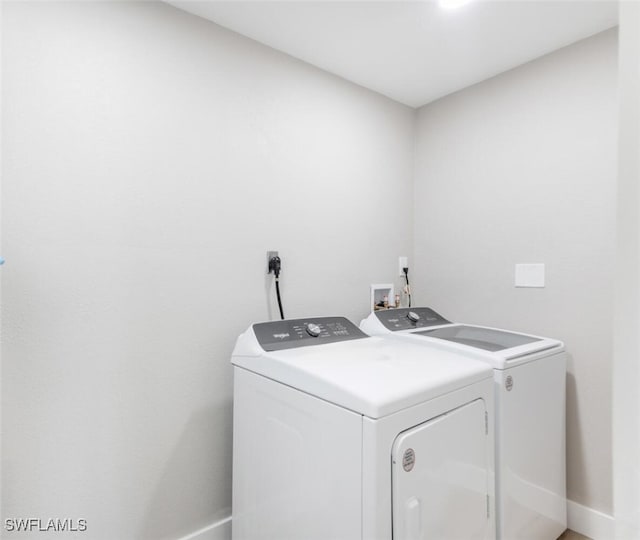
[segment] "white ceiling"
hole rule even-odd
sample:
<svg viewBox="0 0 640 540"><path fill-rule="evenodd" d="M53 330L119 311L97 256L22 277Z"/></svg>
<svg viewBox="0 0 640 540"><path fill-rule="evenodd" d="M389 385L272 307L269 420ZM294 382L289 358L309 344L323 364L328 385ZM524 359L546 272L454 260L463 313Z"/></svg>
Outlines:
<svg viewBox="0 0 640 540"><path fill-rule="evenodd" d="M214 1L168 0L170 4L203 17L283 52L410 106L417 107L613 26L617 25L617 1L571 0L556 1L477 0L456 9L445 10L435 1L264 1Z"/></svg>

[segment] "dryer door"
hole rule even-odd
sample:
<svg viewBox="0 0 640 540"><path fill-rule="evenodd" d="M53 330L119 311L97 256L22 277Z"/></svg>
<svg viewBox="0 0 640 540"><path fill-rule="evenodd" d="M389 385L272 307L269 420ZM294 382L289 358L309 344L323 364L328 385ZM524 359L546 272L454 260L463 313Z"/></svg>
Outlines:
<svg viewBox="0 0 640 540"><path fill-rule="evenodd" d="M489 539L492 530L490 526L488 489L490 476L485 409L484 400L478 399L404 432L397 436L393 446L392 457L393 540L460 539Z"/></svg>

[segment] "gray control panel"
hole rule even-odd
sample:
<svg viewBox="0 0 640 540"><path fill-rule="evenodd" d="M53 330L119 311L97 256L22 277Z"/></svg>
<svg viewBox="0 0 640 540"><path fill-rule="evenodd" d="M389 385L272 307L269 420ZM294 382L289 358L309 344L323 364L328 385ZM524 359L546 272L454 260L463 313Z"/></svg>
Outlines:
<svg viewBox="0 0 640 540"><path fill-rule="evenodd" d="M321 317L319 318L297 319L276 321L254 324L253 329L260 346L266 351L273 351L345 341L369 337L345 317Z"/></svg>
<svg viewBox="0 0 640 540"><path fill-rule="evenodd" d="M431 309L426 307L419 307L415 308L402 308L379 311L375 312L375 315L386 328L392 331L396 331L430 327L439 325L450 324L450 322Z"/></svg>

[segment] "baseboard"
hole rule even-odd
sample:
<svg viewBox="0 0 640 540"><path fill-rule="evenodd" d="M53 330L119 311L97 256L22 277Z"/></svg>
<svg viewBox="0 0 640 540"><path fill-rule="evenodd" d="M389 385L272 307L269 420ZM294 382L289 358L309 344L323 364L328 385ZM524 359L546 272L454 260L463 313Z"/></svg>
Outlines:
<svg viewBox="0 0 640 540"><path fill-rule="evenodd" d="M180 540L231 540L232 535L231 534L232 519L230 516L226 518L194 532L179 539Z"/></svg>
<svg viewBox="0 0 640 540"><path fill-rule="evenodd" d="M614 537L614 520L612 516L584 506L569 500L567 503L567 514L568 528L576 532L594 540L609 540ZM178 540L231 540L231 517L228 517L181 538Z"/></svg>
<svg viewBox="0 0 640 540"><path fill-rule="evenodd" d="M569 500L567 503L567 514L568 528L576 532L594 540L609 540L614 538L615 529L614 524L614 518L609 515L579 504Z"/></svg>

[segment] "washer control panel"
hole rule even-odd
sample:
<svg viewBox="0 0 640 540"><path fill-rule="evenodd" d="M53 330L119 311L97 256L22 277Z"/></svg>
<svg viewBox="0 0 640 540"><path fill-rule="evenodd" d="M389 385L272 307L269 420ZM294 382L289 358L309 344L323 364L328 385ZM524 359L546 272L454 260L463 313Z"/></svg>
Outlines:
<svg viewBox="0 0 640 540"><path fill-rule="evenodd" d="M321 317L319 318L297 319L276 321L254 324L253 329L259 344L266 351L273 351L345 341L369 337L345 317Z"/></svg>
<svg viewBox="0 0 640 540"><path fill-rule="evenodd" d="M393 331L407 330L411 329L450 324L450 322L431 309L426 307L417 307L415 308L401 308L385 310L375 312L376 316L387 329Z"/></svg>

